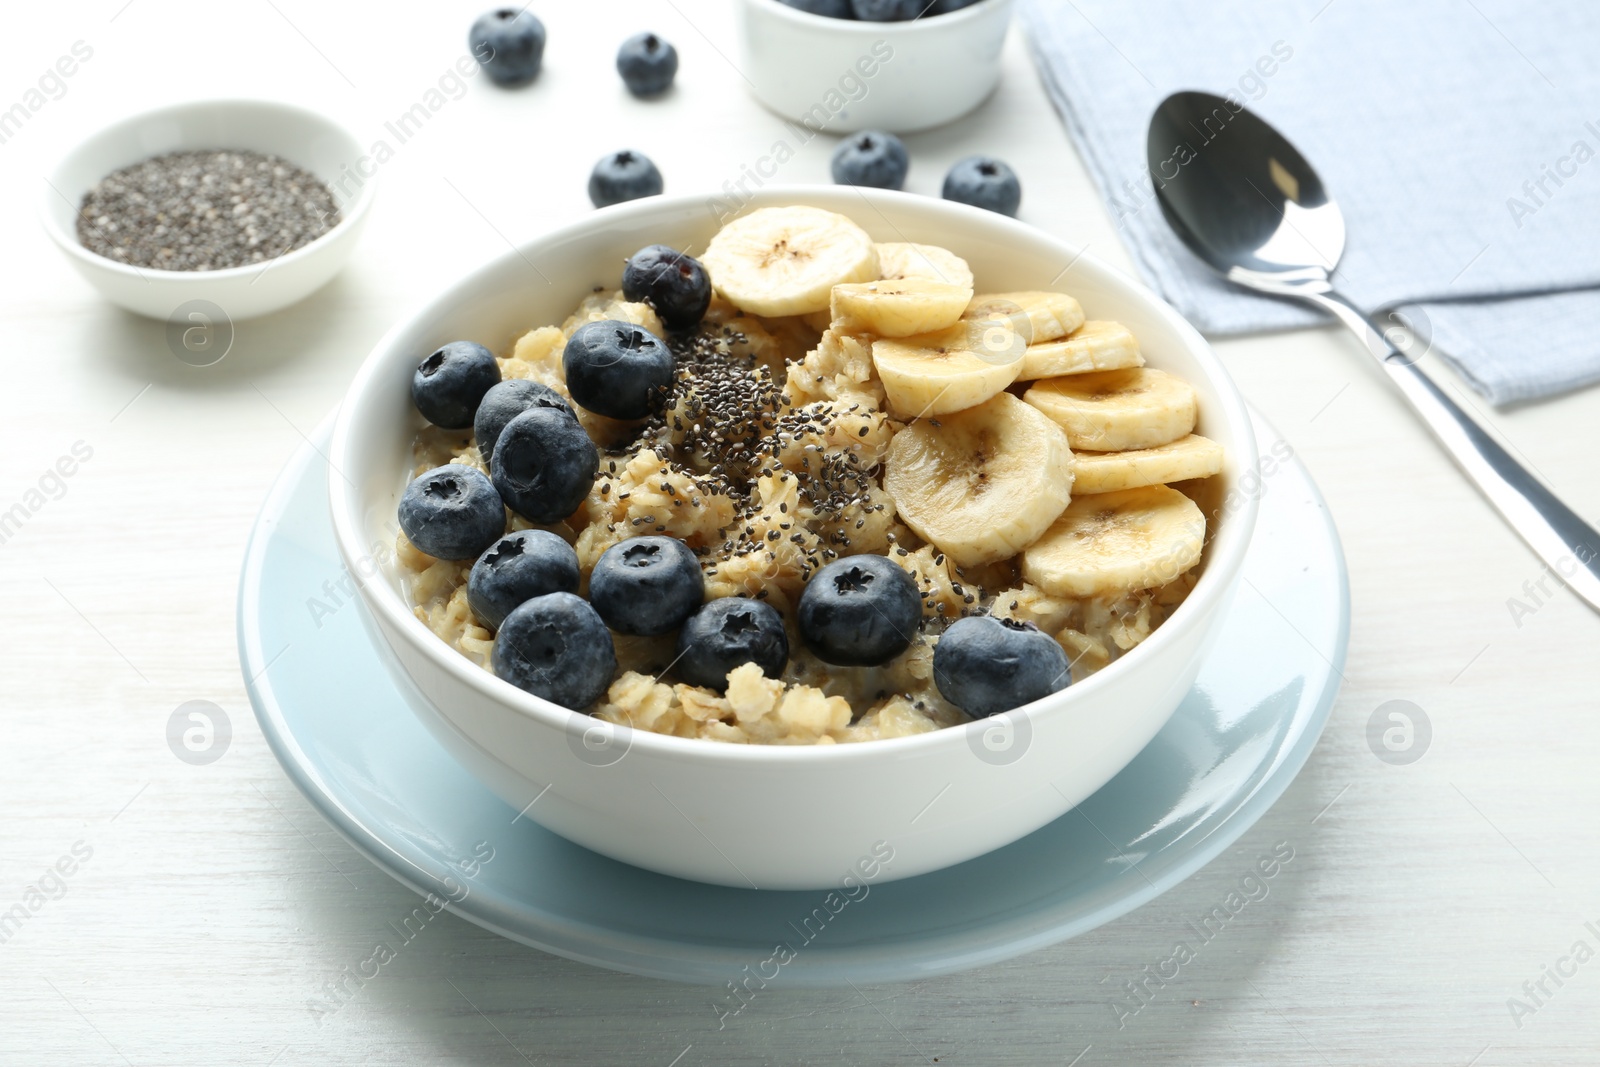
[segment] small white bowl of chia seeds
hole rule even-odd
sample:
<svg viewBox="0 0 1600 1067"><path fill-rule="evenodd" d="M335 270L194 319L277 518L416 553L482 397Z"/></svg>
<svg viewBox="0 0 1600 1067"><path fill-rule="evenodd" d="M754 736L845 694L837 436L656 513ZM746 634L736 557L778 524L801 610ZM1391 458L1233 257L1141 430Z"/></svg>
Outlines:
<svg viewBox="0 0 1600 1067"><path fill-rule="evenodd" d="M75 268L109 300L136 313L164 320L187 319L191 311L238 320L278 311L306 297L329 281L348 262L375 195L376 170L353 134L329 118L292 105L258 100L215 100L175 105L129 117L91 136L61 159L42 181L40 209L44 227Z"/></svg>

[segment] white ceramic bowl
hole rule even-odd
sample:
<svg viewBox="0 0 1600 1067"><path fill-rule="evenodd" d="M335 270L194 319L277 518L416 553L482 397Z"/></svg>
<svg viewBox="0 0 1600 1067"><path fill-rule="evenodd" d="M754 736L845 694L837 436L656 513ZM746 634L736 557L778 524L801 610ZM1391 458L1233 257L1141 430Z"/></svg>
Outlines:
<svg viewBox="0 0 1600 1067"><path fill-rule="evenodd" d="M135 115L99 131L65 155L47 174L41 186L40 216L48 233L80 274L112 302L142 315L165 320L189 302L205 300L234 321L273 312L299 301L326 283L348 262L376 192L376 171L353 133L320 114L282 103L250 100L213 100L179 104ZM109 173L149 157L174 151L231 148L276 154L313 173L332 188L342 216L338 225L315 241L266 263L215 271L161 271L120 263L93 253L81 244L76 233L77 214L86 191Z"/></svg>
<svg viewBox="0 0 1600 1067"><path fill-rule="evenodd" d="M484 671L451 649L411 613L392 565L397 505L410 468L410 447L421 420L411 409L408 386L419 359L444 342L470 338L501 351L529 328L560 322L594 286L616 287L624 257L650 243L702 248L718 226L701 197L648 198L606 210L526 244L468 276L387 334L360 368L338 415L331 447L331 512L339 545L378 645L421 717L462 762L525 816L597 852L659 872L734 886L812 888L833 885L865 863L879 879L905 877L957 863L1000 847L1062 815L1120 771L1159 730L1188 691L1233 590L1254 524L1256 504L1240 476L1255 469L1256 451L1244 404L1219 361L1198 333L1152 292L1079 249L1012 219L937 199L855 188L787 187L759 192L751 207L805 203L849 214L878 239L944 244L969 260L983 291L1059 287L1079 298L1089 316L1122 321L1139 336L1149 363L1192 381L1201 397L1201 432L1226 446L1227 464L1212 489L1211 539L1202 576L1186 602L1142 644L1105 670L1045 700L1002 717L912 737L826 747L736 746L617 728L534 697Z"/></svg>
<svg viewBox="0 0 1600 1067"><path fill-rule="evenodd" d="M829 18L801 11L774 0L737 0L735 8L742 69L758 100L780 116L813 131L841 134L867 129L910 132L949 123L976 108L994 90L1001 73L1001 56L1014 0L984 0L956 12L904 22L877 23Z"/></svg>

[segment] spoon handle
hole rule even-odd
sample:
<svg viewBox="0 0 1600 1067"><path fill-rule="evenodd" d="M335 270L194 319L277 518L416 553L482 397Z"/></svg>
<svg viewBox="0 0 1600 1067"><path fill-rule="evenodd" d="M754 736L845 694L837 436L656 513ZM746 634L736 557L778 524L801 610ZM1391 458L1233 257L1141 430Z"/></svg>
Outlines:
<svg viewBox="0 0 1600 1067"><path fill-rule="evenodd" d="M1365 314L1337 292L1302 292L1302 297L1332 313L1359 335L1450 456L1512 527L1570 589L1595 609L1600 611L1600 532L1570 509L1522 463L1509 453L1482 424L1441 390L1437 384L1384 338Z"/></svg>

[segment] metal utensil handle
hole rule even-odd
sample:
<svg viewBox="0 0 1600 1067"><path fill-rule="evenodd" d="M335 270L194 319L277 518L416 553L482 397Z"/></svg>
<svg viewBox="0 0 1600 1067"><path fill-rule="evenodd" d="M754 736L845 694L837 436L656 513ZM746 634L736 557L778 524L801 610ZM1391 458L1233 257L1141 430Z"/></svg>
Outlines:
<svg viewBox="0 0 1600 1067"><path fill-rule="evenodd" d="M1493 506L1563 582L1596 610L1600 610L1600 532L1569 508L1476 420L1409 359L1393 347L1364 313L1336 291L1301 294L1331 312L1363 338L1390 377L1462 471L1470 477Z"/></svg>

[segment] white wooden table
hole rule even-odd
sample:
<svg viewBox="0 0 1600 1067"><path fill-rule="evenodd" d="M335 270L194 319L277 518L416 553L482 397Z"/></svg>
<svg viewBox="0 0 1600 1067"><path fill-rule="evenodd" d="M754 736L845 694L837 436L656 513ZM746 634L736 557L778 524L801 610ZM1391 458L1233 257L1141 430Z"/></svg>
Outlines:
<svg viewBox="0 0 1600 1067"><path fill-rule="evenodd" d="M1600 619L1541 577L1542 567L1478 500L1345 337L1318 330L1218 344L1247 396L1285 433L1329 497L1351 561L1355 621L1346 684L1322 744L1288 794L1230 853L1152 904L1081 939L982 971L910 984L827 992L776 991L720 1033L705 990L599 971L514 945L451 916L433 924L335 1016L319 1021L307 1004L416 903L322 824L282 775L253 724L234 653L235 584L245 538L266 489L387 326L451 278L516 241L588 210L584 182L594 158L627 145L654 156L673 191L715 189L769 149L782 127L742 91L725 0L535 5L551 29L546 72L534 88L511 94L474 80L383 166L380 205L352 268L298 309L240 326L232 354L205 370L175 360L159 325L111 309L73 275L29 217L44 163L59 147L122 112L192 95L262 94L320 105L376 139L452 67L478 5L88 0L74 5L12 5L0 43L0 109L19 100L80 39L94 54L0 144L3 195L0 511L25 502L28 521L0 545L0 913L42 882L49 895L0 946L0 1062L8 1064L893 1064L1594 1064L1600 1039L1600 963L1568 958L1578 940L1600 951ZM952 160L981 149L1012 160L1026 183L1023 218L1123 265L1128 260L1014 35L1003 88L976 115L912 139L911 190L933 194ZM1518 450L1587 515L1600 518L1600 391L1493 417ZM1187 918L1215 907L1260 854L1285 841L1296 855L1258 902L1120 1029L1113 991L1168 955ZM620 37L648 27L673 39L684 57L676 94L649 106L627 100L610 64ZM189 699L221 704L235 734L223 759L199 768L174 759L164 735L172 710ZM1368 716L1391 698L1416 702L1434 727L1427 756L1408 767L1380 762L1365 741ZM781 181L826 182L826 137L783 167ZM68 479L40 478L77 444L93 453ZM1510 597L1538 609L1514 619Z"/></svg>

